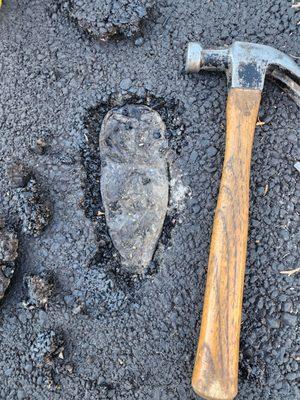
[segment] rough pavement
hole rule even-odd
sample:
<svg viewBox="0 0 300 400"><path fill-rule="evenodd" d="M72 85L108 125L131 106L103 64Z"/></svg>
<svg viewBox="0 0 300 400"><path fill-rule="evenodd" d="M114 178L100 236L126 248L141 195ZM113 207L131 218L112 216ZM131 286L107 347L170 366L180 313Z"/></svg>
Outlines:
<svg viewBox="0 0 300 400"><path fill-rule="evenodd" d="M300 56L299 12L287 1L225 2L170 0L156 0L152 17L144 23L142 40L122 38L102 44L81 30L56 1L36 0L17 2L6 0L0 12L0 45L1 79L0 84L1 162L0 187L1 213L20 234L18 265L1 305L0 346L0 399L91 400L95 399L182 400L197 399L189 386L199 327L211 228L223 157L226 90L226 77L221 74L204 73L193 77L184 74L184 54L188 40L201 40L204 46L229 44L235 39L261 42L272 45L291 55ZM256 128L251 184L251 217L241 347L239 400L294 400L300 396L298 387L300 347L299 338L299 273L289 276L280 272L299 268L299 173L293 166L299 159L299 110L290 98L272 83L266 83L259 118L266 123ZM163 116L171 154L169 167L171 183L170 204L162 236L149 271L139 281L120 274L115 251L108 235L103 217L96 212L103 210L99 187L100 171L98 140L102 119L109 108L130 102L150 105ZM13 199L14 191L5 172L7 166L16 156L34 171L53 206L53 220L38 238L23 234ZM53 275L53 290L46 309L24 307L23 303L28 297L24 276L32 275ZM37 367L36 348L43 349L37 354L47 354L55 348L54 362ZM38 139L47 144L44 151L34 151ZM59 338L59 345L51 346L53 336ZM65 351L59 353L61 342Z"/></svg>

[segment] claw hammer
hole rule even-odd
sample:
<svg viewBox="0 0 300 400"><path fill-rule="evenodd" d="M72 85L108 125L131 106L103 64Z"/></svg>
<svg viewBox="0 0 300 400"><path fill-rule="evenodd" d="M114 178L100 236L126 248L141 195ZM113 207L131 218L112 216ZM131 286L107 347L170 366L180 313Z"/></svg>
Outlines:
<svg viewBox="0 0 300 400"><path fill-rule="evenodd" d="M225 70L230 85L226 110L226 142L224 162L212 233L201 327L192 380L192 386L196 393L205 399L222 400L231 400L236 396L238 389L238 368L242 305L247 246L249 205L249 190L251 157L254 135L265 77L267 75L282 82L292 90L296 101L299 106L300 92L300 68L291 57L269 46L243 42L235 42L227 49L203 49L198 42L191 42L188 46L186 65L186 72L196 73L202 70Z"/></svg>

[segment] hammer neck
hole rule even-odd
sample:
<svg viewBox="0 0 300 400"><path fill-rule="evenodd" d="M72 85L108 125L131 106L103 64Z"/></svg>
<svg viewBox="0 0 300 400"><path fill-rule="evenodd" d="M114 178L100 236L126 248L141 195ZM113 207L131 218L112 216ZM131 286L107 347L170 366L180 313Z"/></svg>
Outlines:
<svg viewBox="0 0 300 400"><path fill-rule="evenodd" d="M228 60L229 50L225 49L216 49L214 50L203 50L202 53L202 65L201 69L210 70L226 70L228 66Z"/></svg>

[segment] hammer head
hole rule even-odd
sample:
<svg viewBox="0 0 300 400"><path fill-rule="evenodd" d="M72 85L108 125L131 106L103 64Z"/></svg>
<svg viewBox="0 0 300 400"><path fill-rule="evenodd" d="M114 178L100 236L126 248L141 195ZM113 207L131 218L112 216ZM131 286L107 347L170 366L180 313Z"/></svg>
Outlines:
<svg viewBox="0 0 300 400"><path fill-rule="evenodd" d="M188 48L186 66L186 72L198 72L201 70L225 70L227 75L230 86L234 88L250 88L262 90L266 74L269 74L285 83L300 97L300 89L299 85L300 79L300 68L291 57L269 46L259 44L243 42L234 42L229 48L223 49L203 49L199 43L195 42L190 42ZM275 72L279 70L279 75Z"/></svg>

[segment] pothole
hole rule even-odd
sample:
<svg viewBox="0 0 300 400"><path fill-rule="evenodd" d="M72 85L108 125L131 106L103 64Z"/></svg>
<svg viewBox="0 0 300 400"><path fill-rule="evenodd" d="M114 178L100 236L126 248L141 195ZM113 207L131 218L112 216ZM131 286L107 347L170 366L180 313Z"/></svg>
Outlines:
<svg viewBox="0 0 300 400"><path fill-rule="evenodd" d="M156 272L159 267L153 265L157 263L156 253L154 254L153 261L145 273L138 277L128 276L122 269L118 252L115 249L109 235L106 223L103 203L100 192L101 162L99 148L99 136L102 122L107 112L115 107L120 107L126 104L138 104L148 106L160 114L166 126L166 130L165 134L170 151L180 155L182 142L184 134L184 129L179 116L181 112L181 105L175 101L169 101L150 95L144 97L140 97L129 95L120 97L112 97L106 102L101 103L94 107L88 110L84 122L84 144L81 151L81 158L83 167L85 171L85 177L83 183L84 197L82 205L86 216L93 222L98 243L98 250L95 256L91 261L90 268L101 268L114 275L116 280L126 284L127 287L141 279ZM175 225L177 218L177 211L175 202L170 201L171 207L169 207L159 242L167 247L171 237L171 232ZM171 185L171 176L169 180Z"/></svg>
<svg viewBox="0 0 300 400"><path fill-rule="evenodd" d="M111 96L107 102L100 103L88 110L84 119L84 127L83 132L84 138L81 150L81 161L84 172L84 177L82 182L84 195L82 204L85 214L93 223L98 246L96 253L90 262L88 271L82 276L83 281L77 284L72 296L72 304L76 309L76 304L82 309L98 318L109 313L110 317L115 317L131 303L136 300L136 294L144 281L157 274L160 269L161 259L163 250L172 244L172 231L176 225L181 211L180 202L184 202L183 198L185 189L180 193L175 194L173 199L170 192L169 205L161 234L152 260L142 274L136 275L128 274L121 264L119 255L113 244L108 232L100 190L101 168L101 161L99 147L99 136L103 120L108 111L116 107L131 104L146 105L159 113L166 126L165 136L168 142L168 147L171 159L180 156L185 138L185 130L180 117L183 111L182 106L179 102L174 100L168 101L162 98L158 98L150 94L140 97L130 94ZM172 183L180 182L180 177L171 177L169 172L169 192L173 191Z"/></svg>

